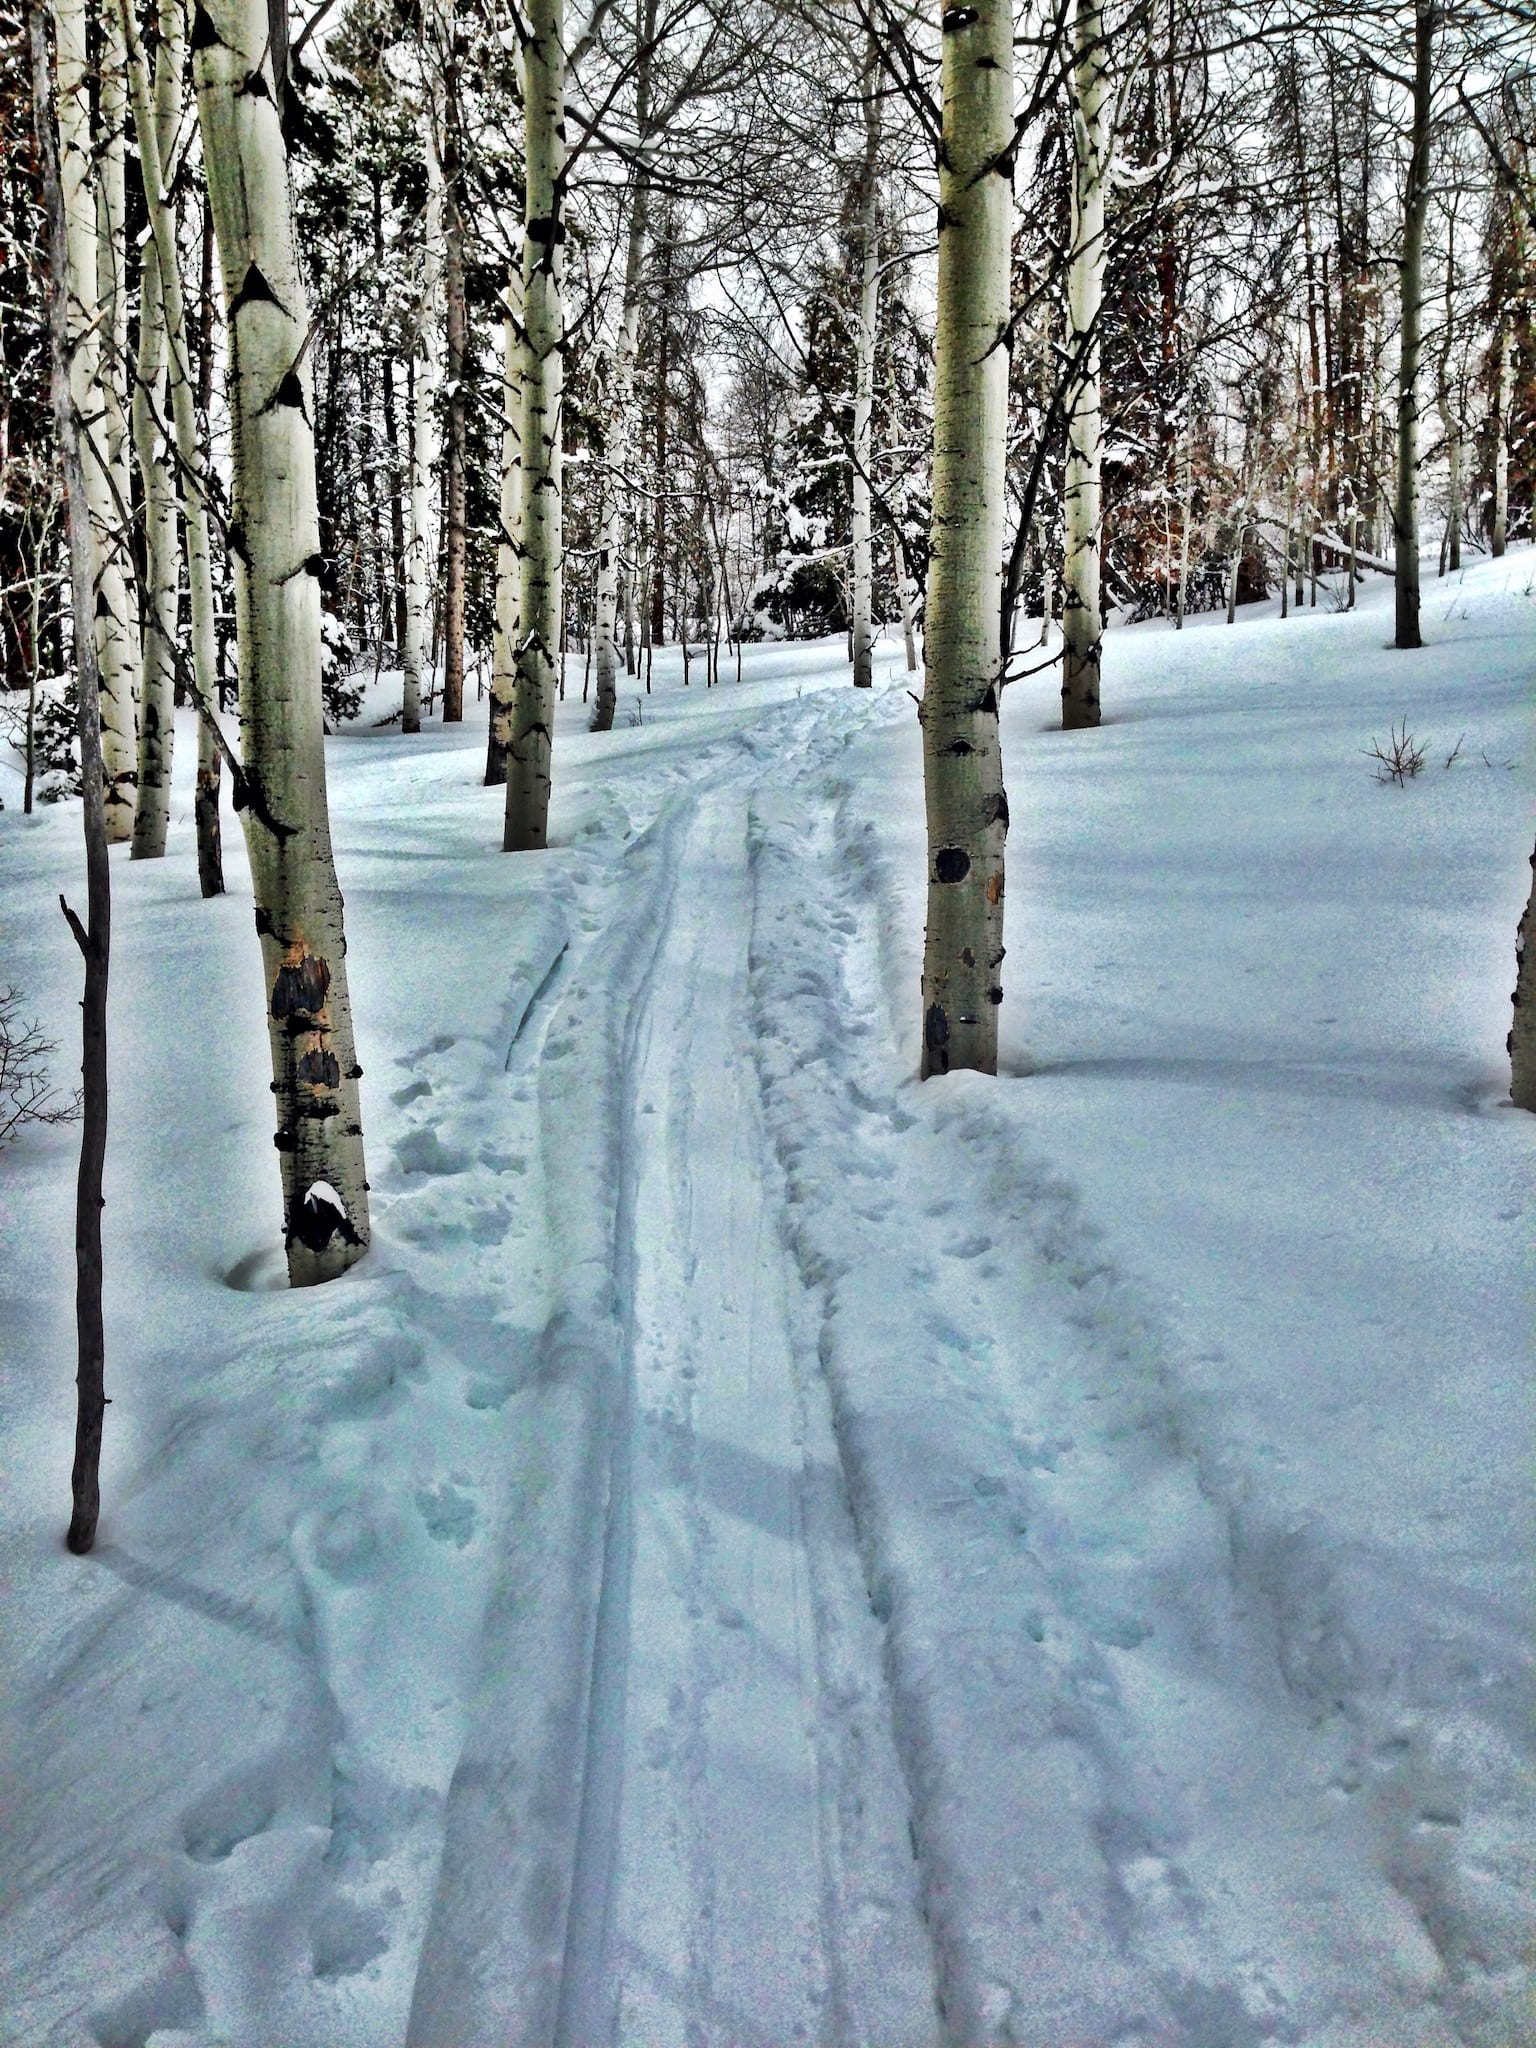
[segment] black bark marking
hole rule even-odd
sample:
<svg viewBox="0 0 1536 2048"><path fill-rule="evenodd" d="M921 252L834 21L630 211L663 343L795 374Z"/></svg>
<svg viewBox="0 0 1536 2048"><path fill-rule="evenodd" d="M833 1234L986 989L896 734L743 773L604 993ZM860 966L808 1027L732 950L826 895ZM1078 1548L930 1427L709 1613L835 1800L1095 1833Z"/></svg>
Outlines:
<svg viewBox="0 0 1536 2048"><path fill-rule="evenodd" d="M280 310L286 310L254 261L248 268L246 275L230 307L231 321L247 304L268 303L278 306Z"/></svg>
<svg viewBox="0 0 1536 2048"><path fill-rule="evenodd" d="M941 27L943 33L951 33L974 24L979 17L979 8L972 6L961 5L949 8L942 16Z"/></svg>
<svg viewBox="0 0 1536 2048"><path fill-rule="evenodd" d="M281 966L275 979L271 999L271 1013L274 1019L287 1019L300 1016L312 1018L323 1010L331 978L328 963L322 958L306 953L298 961Z"/></svg>
<svg viewBox="0 0 1536 2048"><path fill-rule="evenodd" d="M251 565L251 558L242 523L238 521L232 521L227 529L227 544L230 552L239 558L248 569Z"/></svg>
<svg viewBox="0 0 1536 2048"><path fill-rule="evenodd" d="M317 1045L302 1055L296 1065L296 1078L300 1084L315 1088L334 1090L339 1086L341 1077L339 1063L334 1053L322 1045Z"/></svg>
<svg viewBox="0 0 1536 2048"><path fill-rule="evenodd" d="M296 371L290 368L279 385L273 401L274 405L284 405L294 407L302 412L304 408L304 397L302 383Z"/></svg>
<svg viewBox="0 0 1536 2048"><path fill-rule="evenodd" d="M1010 821L1009 807L1006 791L999 789L986 805L986 820L989 824L1000 823L1006 829Z"/></svg>
<svg viewBox="0 0 1536 2048"><path fill-rule="evenodd" d="M316 1255L324 1251L334 1236L340 1235L348 1244L359 1244L361 1240L350 1219L338 1204L327 1196L316 1198L312 1187L294 1205L287 1232L287 1243L299 1242Z"/></svg>
<svg viewBox="0 0 1536 2048"><path fill-rule="evenodd" d="M347 1072L346 1078L350 1080L356 1080L362 1078L364 1070L359 1065L355 1064Z"/></svg>
<svg viewBox="0 0 1536 2048"><path fill-rule="evenodd" d="M272 97L270 89L264 76L259 68L248 73L240 89L246 95L257 98L264 98L270 101Z"/></svg>
<svg viewBox="0 0 1536 2048"><path fill-rule="evenodd" d="M202 5L198 4L194 10L190 38L190 50L194 56L204 49L224 46L210 16Z"/></svg>
<svg viewBox="0 0 1536 2048"><path fill-rule="evenodd" d="M935 871L937 880L942 884L952 884L962 882L971 869L970 856L963 848L947 847L939 850L935 858Z"/></svg>
<svg viewBox="0 0 1536 2048"><path fill-rule="evenodd" d="M941 750L945 757L967 757L973 755L976 751L970 740L960 737Z"/></svg>
<svg viewBox="0 0 1536 2048"><path fill-rule="evenodd" d="M928 1007L925 1018L925 1039L931 1071L941 1073L948 1072L948 1055L947 1048L950 1034L947 1014L941 1005L934 1003Z"/></svg>
<svg viewBox="0 0 1536 2048"><path fill-rule="evenodd" d="M975 713L996 717L998 712L998 702L996 689L994 685L989 684L986 689L977 699L972 708Z"/></svg>
<svg viewBox="0 0 1536 2048"><path fill-rule="evenodd" d="M1000 987L994 986L987 991L987 1000L995 1006L1000 1005L1003 1000L1003 992Z"/></svg>

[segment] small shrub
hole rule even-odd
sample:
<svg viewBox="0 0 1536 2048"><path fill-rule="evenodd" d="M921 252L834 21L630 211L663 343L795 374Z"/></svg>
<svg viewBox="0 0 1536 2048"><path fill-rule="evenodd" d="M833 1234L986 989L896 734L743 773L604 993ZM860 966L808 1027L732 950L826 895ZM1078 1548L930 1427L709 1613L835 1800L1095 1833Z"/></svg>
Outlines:
<svg viewBox="0 0 1536 2048"><path fill-rule="evenodd" d="M60 1096L50 1085L46 1062L57 1046L43 1036L40 1024L21 1015L22 992L13 986L0 987L0 1149L29 1124L56 1125L75 1120L81 1112L79 1091L71 1097Z"/></svg>
<svg viewBox="0 0 1536 2048"><path fill-rule="evenodd" d="M1378 772L1376 779L1382 783L1394 782L1401 786L1410 778L1418 775L1424 767L1429 743L1418 743L1408 730L1405 715L1399 726L1395 724L1390 730L1389 740L1385 747L1376 739L1366 751L1368 757L1377 761L1384 772Z"/></svg>

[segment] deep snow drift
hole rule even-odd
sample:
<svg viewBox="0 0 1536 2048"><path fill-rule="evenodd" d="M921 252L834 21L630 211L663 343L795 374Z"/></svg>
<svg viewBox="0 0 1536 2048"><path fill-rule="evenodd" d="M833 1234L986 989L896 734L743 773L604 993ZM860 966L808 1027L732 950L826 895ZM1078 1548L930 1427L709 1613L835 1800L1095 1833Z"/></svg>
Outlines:
<svg viewBox="0 0 1536 2048"><path fill-rule="evenodd" d="M375 1250L343 1283L297 1296L281 1288L261 984L237 834L226 820L229 898L197 899L184 727L171 856L114 866L113 1117L107 1188L109 1411L98 1552L64 1553L71 1424L73 1132L33 1132L0 1157L0 1583L4 1588L0 2038L18 2048L522 2048L1030 2043L1030 2048L1511 2048L1528 2038L1532 1912L1529 1233L1536 1122L1501 1105L1513 942L1530 852L1528 700L1536 557L1524 551L1426 589L1426 650L1393 654L1385 585L1356 611L1111 633L1099 733L1052 731L1053 675L1014 685L1003 718L1011 810L1003 1077L916 1084L922 854L918 732L895 651L858 695L837 646L757 648L716 693L662 662L641 723L588 737L576 689L561 711L551 852L504 858L478 723L412 740L362 725L329 748L375 1207ZM73 1052L77 967L56 894L81 889L76 808L25 819L0 769L0 969ZM1431 748L1417 780L1379 787L1363 751L1400 715Z"/></svg>

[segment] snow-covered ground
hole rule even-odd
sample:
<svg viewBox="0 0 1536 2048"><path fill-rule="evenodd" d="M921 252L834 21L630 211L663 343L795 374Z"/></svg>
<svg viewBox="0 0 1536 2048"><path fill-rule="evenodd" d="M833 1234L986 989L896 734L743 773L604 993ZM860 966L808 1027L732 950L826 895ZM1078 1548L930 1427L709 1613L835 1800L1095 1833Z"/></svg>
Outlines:
<svg viewBox="0 0 1536 2048"><path fill-rule="evenodd" d="M226 824L230 897L197 898L183 730L172 855L114 862L113 1113L107 1192L109 1391L100 1545L87 1561L63 1552L71 1426L73 1132L31 1133L0 1157L1 2037L7 2048L764 2048L1016 2043L1035 2048L1512 2048L1529 2041L1533 1876L1529 1247L1536 1122L1501 1105L1513 935L1529 872L1532 553L1427 586L1425 651L1391 653L1385 585L1355 612L1112 633L1100 732L1054 731L1052 675L1010 689L1004 719L1011 826L1003 1077L915 1082L923 874L918 730L894 650L872 696L852 692L839 646L758 647L716 693L662 661L641 722L588 737L574 691L559 725L552 851L505 858L478 723L412 740L362 724L329 749L377 1226L373 1254L342 1283L297 1295L282 1288L260 975L237 834ZM0 974L68 1041L79 974L56 894L81 890L76 808L25 819L0 769ZM1431 747L1416 781L1383 788L1363 751L1401 715Z"/></svg>

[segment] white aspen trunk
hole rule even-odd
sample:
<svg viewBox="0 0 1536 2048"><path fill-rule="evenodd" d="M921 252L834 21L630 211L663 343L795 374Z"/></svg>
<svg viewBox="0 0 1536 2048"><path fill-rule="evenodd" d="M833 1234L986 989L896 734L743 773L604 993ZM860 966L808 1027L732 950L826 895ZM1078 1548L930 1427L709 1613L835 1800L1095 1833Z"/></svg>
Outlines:
<svg viewBox="0 0 1536 2048"><path fill-rule="evenodd" d="M870 39L863 83L865 140L860 192L861 285L856 330L853 420L851 533L853 677L855 687L870 688L873 683L873 563L871 498L873 447L873 407L879 274L877 162L880 136L878 87L880 77L876 45Z"/></svg>
<svg viewBox="0 0 1536 2048"><path fill-rule="evenodd" d="M545 846L551 781L551 740L561 641L562 505L561 439L563 310L562 277L564 138L564 0L531 0L527 10L529 37L525 47L525 176L524 323L527 345L523 377L521 539L523 552L516 696L509 747L504 847L509 852Z"/></svg>
<svg viewBox="0 0 1536 2048"><path fill-rule="evenodd" d="M131 0L119 0L135 125L152 236L144 251L146 282L152 271L162 317L169 410L176 446L174 463L167 451L159 465L174 505L179 500L184 526L192 627L192 672L199 713L198 805L213 812L201 819L198 831L200 880L204 896L223 893L217 819L220 758L214 736L218 696L215 610L209 541L207 472L198 431L174 210L165 187L165 171L180 117L183 56L180 0L159 0L159 34L153 99ZM167 726L164 781L169 799L170 731ZM175 609L166 618L167 640L175 638ZM148 693L146 689L145 725L148 729Z"/></svg>
<svg viewBox="0 0 1536 2048"><path fill-rule="evenodd" d="M1513 386L1514 358L1508 319L1501 315L1496 342L1494 442L1494 497L1491 542L1491 556L1500 558L1506 551L1508 518L1509 426Z"/></svg>
<svg viewBox="0 0 1536 2048"><path fill-rule="evenodd" d="M131 380L128 332L125 177L127 103L123 35L116 9L107 5L100 17L98 75L97 289L104 346L99 361L103 443L111 511L107 551L111 574L104 581L101 620L107 643L102 664L103 748L107 769L108 837L115 842L131 837L137 805L139 649L132 595L137 573L130 541L131 505L129 408L126 396Z"/></svg>
<svg viewBox="0 0 1536 2048"><path fill-rule="evenodd" d="M621 329L615 353L610 407L611 429L606 455L608 472L604 488L603 524L594 598L594 672L595 694L591 731L610 731L617 705L618 622L623 544L627 521L627 488L624 479L633 458L633 377L638 345L640 297L648 219L648 195L642 186L635 195L628 239Z"/></svg>
<svg viewBox="0 0 1536 2048"><path fill-rule="evenodd" d="M911 572L903 539L899 527L892 527L893 564L898 593L903 634L906 671L915 675L919 665L916 631L917 587Z"/></svg>
<svg viewBox="0 0 1536 2048"><path fill-rule="evenodd" d="M142 259L139 346L132 406L132 435L145 506L145 575L142 593L142 656L140 694L138 794L131 853L134 859L163 857L168 837L173 750L180 551L177 518L176 462L167 443L170 339L162 272L161 235L153 221ZM154 97L151 105L131 4L118 18L136 126L146 195L153 178L156 200L166 212L162 168L172 150L180 111L182 75L181 9L173 0L163 0L158 10ZM177 256L173 220L165 238L173 265ZM151 148L144 149L141 135L146 125L154 129Z"/></svg>
<svg viewBox="0 0 1536 2048"><path fill-rule="evenodd" d="M233 463L233 522L247 801L243 809L264 967L290 1283L302 1286L333 1278L368 1248L369 1214L342 911L329 834L321 698L321 619L309 316L294 245L287 162L272 79L266 0L201 0L192 39L205 166L225 289Z"/></svg>
<svg viewBox="0 0 1536 2048"><path fill-rule="evenodd" d="M1405 203L1401 268L1400 353L1397 398L1397 465L1394 515L1395 565L1395 645L1400 649L1420 648L1419 491L1419 382L1423 292L1423 245L1429 197L1429 159L1435 0L1415 0L1415 59L1410 158Z"/></svg>
<svg viewBox="0 0 1536 2048"><path fill-rule="evenodd" d="M85 0L54 0L61 194L68 250L71 399L81 426L81 459L91 518L106 829L108 841L125 841L132 833L134 758L132 633L128 595L122 572L120 545L123 520L114 501L107 447L103 357L98 269L102 259L90 102Z"/></svg>
<svg viewBox="0 0 1536 2048"><path fill-rule="evenodd" d="M1192 506L1192 473L1190 423L1186 418L1185 436L1179 578L1176 620L1176 630L1181 631L1185 620L1187 595L1190 529Z"/></svg>
<svg viewBox="0 0 1536 2048"><path fill-rule="evenodd" d="M1068 346L1079 368L1067 426L1063 584L1063 727L1075 730L1100 723L1100 669L1102 626L1100 603L1102 423L1099 324L1105 269L1105 206L1111 151L1104 29L1100 0L1076 0L1074 31L1072 243L1068 279Z"/></svg>
<svg viewBox="0 0 1536 2048"><path fill-rule="evenodd" d="M1287 618L1289 613L1290 579L1295 511L1295 481L1293 476L1288 477L1284 542L1281 565L1281 619Z"/></svg>
<svg viewBox="0 0 1536 2048"><path fill-rule="evenodd" d="M522 332L522 274L520 261L512 264L504 290L503 349L503 420L493 653L485 786L504 786L514 701L520 597L520 514L521 472L520 443L524 344Z"/></svg>
<svg viewBox="0 0 1536 2048"><path fill-rule="evenodd" d="M1004 850L1008 821L998 725L1001 654L998 627L1002 586L1013 148L1011 0L941 0L943 116L940 150L932 533L925 634L925 687L921 710L928 854L927 917L922 985L924 1078L962 1068L995 1073L1003 934Z"/></svg>
<svg viewBox="0 0 1536 2048"><path fill-rule="evenodd" d="M165 417L167 345L157 246L152 238L144 247L141 279L139 344L132 412L133 445L143 487L145 572L141 593L142 635L137 802L131 849L133 859L163 857L168 833L174 724L176 623L179 585L179 553L172 463L159 426Z"/></svg>
<svg viewBox="0 0 1536 2048"><path fill-rule="evenodd" d="M444 253L444 178L440 153L442 122L440 83L436 67L437 47L428 35L429 106L424 117L422 144L427 176L427 192L422 231L420 291L415 328L414 409L411 444L402 725L405 734L419 733L424 674L432 638L432 591L436 553L434 472L438 458L437 404L442 378L441 287ZM438 9L431 8L429 18L438 19Z"/></svg>

